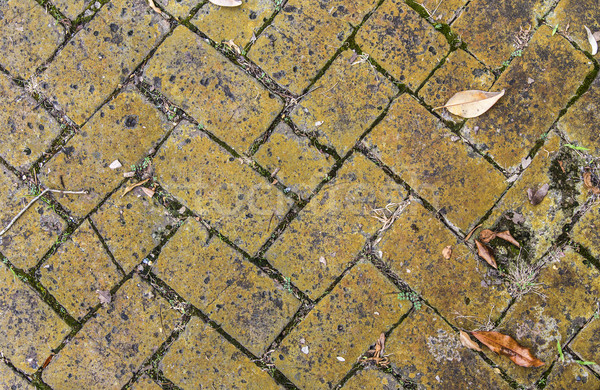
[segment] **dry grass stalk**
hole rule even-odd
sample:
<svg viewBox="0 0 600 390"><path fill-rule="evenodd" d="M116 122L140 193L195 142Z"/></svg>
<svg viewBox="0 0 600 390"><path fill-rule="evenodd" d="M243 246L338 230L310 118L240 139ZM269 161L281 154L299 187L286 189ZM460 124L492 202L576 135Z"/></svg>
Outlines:
<svg viewBox="0 0 600 390"><path fill-rule="evenodd" d="M412 202L408 199L404 201L399 203L391 203L385 206L385 208L372 209L372 213L375 213L371 216L379 221L384 225L377 232L380 233L385 231L390 228L393 223L397 220L406 207Z"/></svg>

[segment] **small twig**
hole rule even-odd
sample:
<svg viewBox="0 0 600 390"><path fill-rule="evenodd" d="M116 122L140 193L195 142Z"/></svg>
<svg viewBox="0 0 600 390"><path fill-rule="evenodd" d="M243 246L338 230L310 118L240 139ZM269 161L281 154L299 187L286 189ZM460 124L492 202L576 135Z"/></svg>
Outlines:
<svg viewBox="0 0 600 390"><path fill-rule="evenodd" d="M472 235L478 228L482 226L482 224L480 224L478 225L472 229L471 230L467 235L464 240L465 242L469 240L469 239Z"/></svg>
<svg viewBox="0 0 600 390"><path fill-rule="evenodd" d="M49 192L68 194L86 194L89 192L85 190L79 191L58 190L56 189L46 189L43 191L28 203L10 222L0 233L0 236L4 235L19 218L26 212L28 208L45 194Z"/></svg>

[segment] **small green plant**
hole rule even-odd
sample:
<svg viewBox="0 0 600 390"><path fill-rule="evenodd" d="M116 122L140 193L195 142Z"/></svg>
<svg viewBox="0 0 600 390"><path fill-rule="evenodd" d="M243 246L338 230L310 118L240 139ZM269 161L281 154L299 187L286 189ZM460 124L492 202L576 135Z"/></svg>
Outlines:
<svg viewBox="0 0 600 390"><path fill-rule="evenodd" d="M581 151L588 151L591 149L580 146L578 146L571 144L566 144L563 146L565 146L571 149Z"/></svg>
<svg viewBox="0 0 600 390"><path fill-rule="evenodd" d="M513 57L521 57L522 55L522 51L520 48L519 50L515 50L512 54Z"/></svg>
<svg viewBox="0 0 600 390"><path fill-rule="evenodd" d="M504 60L506 61L503 61L502 65L505 67L508 67L510 63L510 61L508 60Z"/></svg>
<svg viewBox="0 0 600 390"><path fill-rule="evenodd" d="M399 300L406 300L410 301L415 309L415 310L419 310L422 306L422 303L417 293L413 291L408 291L410 292L402 292L398 293L398 296L397 296Z"/></svg>
<svg viewBox="0 0 600 390"><path fill-rule="evenodd" d="M575 363L582 365L595 365L598 364L592 361L589 361L575 360Z"/></svg>
<svg viewBox="0 0 600 390"><path fill-rule="evenodd" d="M12 272L15 283L18 277L14 270L13 269L9 267L9 270Z"/></svg>
<svg viewBox="0 0 600 390"><path fill-rule="evenodd" d="M558 29L559 25L558 23L554 28L552 32L551 36L554 36L556 33Z"/></svg>
<svg viewBox="0 0 600 390"><path fill-rule="evenodd" d="M173 111L169 111L168 116L169 121L171 121L175 118L177 114L176 109L173 109Z"/></svg>
<svg viewBox="0 0 600 390"><path fill-rule="evenodd" d="M559 354L559 355L561 362L564 362L565 360L563 352L561 347L560 340L557 340L557 347Z"/></svg>
<svg viewBox="0 0 600 390"><path fill-rule="evenodd" d="M292 292L291 283L291 278L289 277L285 277L284 288L286 291L291 292Z"/></svg>
<svg viewBox="0 0 600 390"><path fill-rule="evenodd" d="M199 129L197 130L203 130L204 129L204 125L202 124L198 124L197 128Z"/></svg>

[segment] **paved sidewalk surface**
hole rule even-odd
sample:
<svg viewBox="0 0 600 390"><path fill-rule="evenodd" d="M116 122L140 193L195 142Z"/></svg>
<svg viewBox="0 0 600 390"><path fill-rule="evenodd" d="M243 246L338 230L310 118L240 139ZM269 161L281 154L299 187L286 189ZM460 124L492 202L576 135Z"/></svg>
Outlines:
<svg viewBox="0 0 600 390"><path fill-rule="evenodd" d="M584 28L600 32L600 10L596 0L353 0L243 0L240 7L224 8L200 0L0 0L0 230L25 211L0 239L0 389L600 389L600 67ZM491 331L507 334L545 363L540 367L522 367L488 349L472 350L460 343L459 332ZM454 93L471 89L506 92L496 105L479 117L465 120L441 108ZM498 237L484 244L495 255L497 270L479 256L475 240L481 241L483 229L511 234L516 244Z"/></svg>

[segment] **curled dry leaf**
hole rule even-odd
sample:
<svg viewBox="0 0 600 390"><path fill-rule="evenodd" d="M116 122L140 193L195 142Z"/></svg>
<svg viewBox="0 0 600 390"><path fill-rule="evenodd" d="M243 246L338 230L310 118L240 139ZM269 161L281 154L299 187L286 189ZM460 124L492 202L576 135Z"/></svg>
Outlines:
<svg viewBox="0 0 600 390"><path fill-rule="evenodd" d="M459 331L460 336L459 336L461 344L465 347L476 351L480 351L481 352L482 350L477 343L474 342L467 333L461 330L462 331Z"/></svg>
<svg viewBox="0 0 600 390"><path fill-rule="evenodd" d="M585 172L584 172L583 176L583 180L584 186L587 190L591 190L593 194L600 194L600 189L599 187L594 185L592 174L589 170L589 166Z"/></svg>
<svg viewBox="0 0 600 390"><path fill-rule="evenodd" d="M447 108L450 113L465 118L473 118L481 115L491 108L504 94L505 90L498 92L489 92L478 90L468 90L466 91L458 92L450 98L444 106L434 108L434 109Z"/></svg>
<svg viewBox="0 0 600 390"><path fill-rule="evenodd" d="M241 53L241 50L237 44L232 40L228 40L230 41L223 41L223 44L227 46L238 55L242 54Z"/></svg>
<svg viewBox="0 0 600 390"><path fill-rule="evenodd" d="M594 187L592 180L592 176L590 171L586 171L583 175L583 181L585 188L590 189Z"/></svg>
<svg viewBox="0 0 600 390"><path fill-rule="evenodd" d="M239 0L209 0L210 3L223 7L236 7L241 5L243 1Z"/></svg>
<svg viewBox="0 0 600 390"><path fill-rule="evenodd" d="M598 51L598 45L596 40L592 33L588 27L584 25L584 27L586 31L588 40L590 44L591 48L591 53L592 55L596 55Z"/></svg>
<svg viewBox="0 0 600 390"><path fill-rule="evenodd" d="M489 248L478 240L474 240L477 246L478 251L478 255L482 258L490 265L494 268L497 269L497 264L495 260L495 258L490 248Z"/></svg>
<svg viewBox="0 0 600 390"><path fill-rule="evenodd" d="M152 198L154 196L155 192L154 190L144 187L141 187L141 189L148 197Z"/></svg>
<svg viewBox="0 0 600 390"><path fill-rule="evenodd" d="M493 230L487 229L485 229L481 231L479 237L484 243L488 243L492 240L497 236L496 232L491 231Z"/></svg>
<svg viewBox="0 0 600 390"><path fill-rule="evenodd" d="M549 184L543 184L539 189L529 188L527 191L528 198L531 204L535 206L536 205L540 204L547 194L549 189Z"/></svg>
<svg viewBox="0 0 600 390"><path fill-rule="evenodd" d="M534 356L529 349L520 345L511 337L497 332L489 331L478 331L470 333L477 339L493 351L498 354L506 356L519 366L528 367L539 367L544 365L545 363Z"/></svg>
<svg viewBox="0 0 600 390"><path fill-rule="evenodd" d="M514 238L509 231L497 232L487 229L483 229L480 234L480 238L484 243L488 243L495 238L500 238L520 248L520 244Z"/></svg>
<svg viewBox="0 0 600 390"><path fill-rule="evenodd" d="M387 367L389 364L389 359L384 355L385 343L385 334L381 333L377 341L374 349L368 350L362 358L363 362L368 362L373 361L377 366Z"/></svg>
<svg viewBox="0 0 600 390"><path fill-rule="evenodd" d="M442 254L444 258L444 259L448 260L451 258L452 252L452 247L453 246L449 245L442 250Z"/></svg>
<svg viewBox="0 0 600 390"><path fill-rule="evenodd" d="M497 233L496 236L520 248L520 244L518 242L511 234L508 230L506 231Z"/></svg>
<svg viewBox="0 0 600 390"><path fill-rule="evenodd" d="M131 191L137 187L142 185L149 181L151 179L149 178L127 187L126 187L124 191L121 196L122 197L124 197L127 193Z"/></svg>

